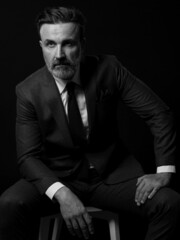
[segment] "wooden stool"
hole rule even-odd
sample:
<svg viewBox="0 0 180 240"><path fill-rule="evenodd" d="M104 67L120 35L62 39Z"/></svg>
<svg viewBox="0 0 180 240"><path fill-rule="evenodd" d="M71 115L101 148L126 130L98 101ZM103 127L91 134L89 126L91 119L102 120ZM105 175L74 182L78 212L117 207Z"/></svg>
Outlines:
<svg viewBox="0 0 180 240"><path fill-rule="evenodd" d="M56 215L52 215L45 217L41 218L40 225L39 236L39 240L50 240L48 239L55 240L60 240L60 237L62 225L63 220L60 214L54 214ZM119 222L118 215L117 213L112 212L104 210L97 208L91 207L87 207L87 210L92 217L105 220L108 221L109 227L110 236L110 240L120 240ZM51 228L51 232L50 234L50 230Z"/></svg>

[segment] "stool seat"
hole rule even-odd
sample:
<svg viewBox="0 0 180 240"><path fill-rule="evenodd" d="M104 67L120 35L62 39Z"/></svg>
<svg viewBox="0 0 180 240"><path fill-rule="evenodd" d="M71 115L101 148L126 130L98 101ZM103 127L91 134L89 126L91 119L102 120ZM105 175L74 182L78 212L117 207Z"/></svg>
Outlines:
<svg viewBox="0 0 180 240"><path fill-rule="evenodd" d="M62 227L63 219L60 213L59 214L49 215L51 216L42 217L40 223L39 236L39 240L60 240L60 236ZM93 218L102 219L108 221L110 236L110 240L120 240L119 220L118 214L113 212L89 206L88 205L87 210L89 213Z"/></svg>

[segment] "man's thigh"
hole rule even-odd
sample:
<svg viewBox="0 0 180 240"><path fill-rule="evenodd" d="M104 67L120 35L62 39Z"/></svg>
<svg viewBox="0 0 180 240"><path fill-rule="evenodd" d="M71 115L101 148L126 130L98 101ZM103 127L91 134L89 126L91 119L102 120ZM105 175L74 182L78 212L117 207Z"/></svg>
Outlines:
<svg viewBox="0 0 180 240"><path fill-rule="evenodd" d="M107 185L102 182L93 186L91 192L88 204L93 206L112 211L119 213L120 218L119 218L121 229L121 234L122 238L129 239L133 239L135 235L139 239L144 239L146 233L147 227L147 219L144 219L144 215L141 209L143 208L137 206L135 201L135 197L136 185L137 179L132 179L132 180L125 182L112 185ZM139 229L139 225L141 226Z"/></svg>
<svg viewBox="0 0 180 240"><path fill-rule="evenodd" d="M135 199L136 187L137 179L133 179L128 181L111 185L108 185L102 182L100 182L92 186L88 204L98 207L121 213L128 213L141 218L149 220L153 215L155 211L156 213L158 208L161 212L165 205L167 209L168 207L175 210L176 213L176 207L178 213L179 209L178 205L180 201L180 195L172 189L168 188L161 188L155 195L152 199L148 199L143 205L137 206Z"/></svg>
<svg viewBox="0 0 180 240"><path fill-rule="evenodd" d="M57 211L58 211L58 205L53 203L46 195L41 195L38 191L34 185L23 179L21 179L7 189L0 197L0 207L1 205L0 211L5 211L12 208L19 208L20 210L20 206L28 212L32 214L36 214L37 216L46 215L53 213Z"/></svg>
<svg viewBox="0 0 180 240"><path fill-rule="evenodd" d="M135 199L136 185L137 179L133 179L128 181L120 183L112 184L105 184L103 181L92 186L91 189L89 201L89 204L99 207L120 212L126 212L126 211L140 214L139 209L139 208L136 204Z"/></svg>

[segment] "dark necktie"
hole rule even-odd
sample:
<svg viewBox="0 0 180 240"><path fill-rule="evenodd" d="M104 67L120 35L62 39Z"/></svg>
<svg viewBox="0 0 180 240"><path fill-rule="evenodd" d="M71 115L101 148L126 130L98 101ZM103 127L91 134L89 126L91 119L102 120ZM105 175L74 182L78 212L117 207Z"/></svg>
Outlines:
<svg viewBox="0 0 180 240"><path fill-rule="evenodd" d="M76 97L74 92L76 84L72 82L69 82L66 87L68 94L68 112L69 126L72 137L73 138L74 144L79 145L77 144L83 145L81 144L85 143L86 138L85 134L85 130L83 125L82 120L77 102Z"/></svg>

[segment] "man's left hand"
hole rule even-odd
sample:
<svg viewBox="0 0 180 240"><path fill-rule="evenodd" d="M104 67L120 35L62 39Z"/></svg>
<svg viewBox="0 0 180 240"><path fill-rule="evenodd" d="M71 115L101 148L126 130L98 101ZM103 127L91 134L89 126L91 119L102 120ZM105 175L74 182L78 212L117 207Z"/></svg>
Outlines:
<svg viewBox="0 0 180 240"><path fill-rule="evenodd" d="M135 197L136 204L139 206L145 203L147 199L151 199L156 193L160 188L167 186L170 184L172 173L166 172L162 172L164 173L149 174L138 178L137 183L137 187Z"/></svg>

